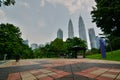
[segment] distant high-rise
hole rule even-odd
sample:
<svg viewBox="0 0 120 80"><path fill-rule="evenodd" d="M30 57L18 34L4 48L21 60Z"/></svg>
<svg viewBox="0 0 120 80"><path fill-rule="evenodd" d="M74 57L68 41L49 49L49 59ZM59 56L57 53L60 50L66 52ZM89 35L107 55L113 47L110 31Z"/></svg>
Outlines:
<svg viewBox="0 0 120 80"><path fill-rule="evenodd" d="M63 39L63 32L60 28L57 32L57 38L62 39Z"/></svg>
<svg viewBox="0 0 120 80"><path fill-rule="evenodd" d="M29 41L27 40L23 40L23 44L30 46L29 45Z"/></svg>
<svg viewBox="0 0 120 80"><path fill-rule="evenodd" d="M68 25L68 38L73 38L74 36L73 25L71 20L70 18Z"/></svg>
<svg viewBox="0 0 120 80"><path fill-rule="evenodd" d="M87 42L86 32L84 23L82 17L80 15L78 24L79 28L79 38L80 38L85 41Z"/></svg>
<svg viewBox="0 0 120 80"><path fill-rule="evenodd" d="M38 48L38 45L35 43L31 44L32 51L33 50Z"/></svg>
<svg viewBox="0 0 120 80"><path fill-rule="evenodd" d="M46 45L42 44L39 44L39 47L44 47Z"/></svg>
<svg viewBox="0 0 120 80"><path fill-rule="evenodd" d="M100 47L100 37L96 36L96 44L98 50Z"/></svg>
<svg viewBox="0 0 120 80"><path fill-rule="evenodd" d="M97 48L97 44L96 39L94 28L91 28L88 30L90 42L91 48L92 49L93 48Z"/></svg>

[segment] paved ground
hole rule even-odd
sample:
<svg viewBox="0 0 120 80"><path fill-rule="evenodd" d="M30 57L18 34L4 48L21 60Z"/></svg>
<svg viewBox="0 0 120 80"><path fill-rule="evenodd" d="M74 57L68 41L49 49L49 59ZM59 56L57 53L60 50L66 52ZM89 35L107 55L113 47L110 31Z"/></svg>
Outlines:
<svg viewBox="0 0 120 80"><path fill-rule="evenodd" d="M21 61L16 63L14 60L8 61L5 63L4 64L0 64L0 80L120 80L120 62L110 61L100 60L82 59L38 59L34 60L19 60Z"/></svg>

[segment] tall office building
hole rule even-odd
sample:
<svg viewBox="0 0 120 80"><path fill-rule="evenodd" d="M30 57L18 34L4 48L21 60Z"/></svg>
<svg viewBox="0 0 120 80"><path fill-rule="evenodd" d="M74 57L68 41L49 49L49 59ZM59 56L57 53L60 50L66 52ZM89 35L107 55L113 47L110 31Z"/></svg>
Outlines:
<svg viewBox="0 0 120 80"><path fill-rule="evenodd" d="M35 43L31 44L32 51L33 50L38 48L38 45Z"/></svg>
<svg viewBox="0 0 120 80"><path fill-rule="evenodd" d="M39 47L44 47L46 45L42 44L39 44Z"/></svg>
<svg viewBox="0 0 120 80"><path fill-rule="evenodd" d="M29 45L29 41L27 40L23 40L23 44L30 46Z"/></svg>
<svg viewBox="0 0 120 80"><path fill-rule="evenodd" d="M79 38L80 38L85 41L87 42L86 32L84 23L82 17L80 15L78 24L79 30Z"/></svg>
<svg viewBox="0 0 120 80"><path fill-rule="evenodd" d="M74 33L73 26L71 19L70 18L68 25L68 38L73 38L74 37Z"/></svg>
<svg viewBox="0 0 120 80"><path fill-rule="evenodd" d="M58 29L57 34L57 38L62 39L63 39L63 31L60 29Z"/></svg>
<svg viewBox="0 0 120 80"><path fill-rule="evenodd" d="M90 42L91 48L92 49L93 48L97 48L97 44L96 39L94 28L91 28L88 30Z"/></svg>
<svg viewBox="0 0 120 80"><path fill-rule="evenodd" d="M96 44L98 50L100 47L100 37L96 36Z"/></svg>

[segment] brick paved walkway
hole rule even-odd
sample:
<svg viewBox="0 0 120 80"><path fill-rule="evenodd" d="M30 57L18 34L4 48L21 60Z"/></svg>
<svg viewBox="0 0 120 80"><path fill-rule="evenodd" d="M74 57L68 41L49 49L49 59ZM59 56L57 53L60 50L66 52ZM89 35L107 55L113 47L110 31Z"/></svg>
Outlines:
<svg viewBox="0 0 120 80"><path fill-rule="evenodd" d="M21 61L17 63L14 61L8 61L8 62L1 65L0 66L0 80L120 80L120 62L108 61L99 60L81 59L40 59L38 60L21 60Z"/></svg>

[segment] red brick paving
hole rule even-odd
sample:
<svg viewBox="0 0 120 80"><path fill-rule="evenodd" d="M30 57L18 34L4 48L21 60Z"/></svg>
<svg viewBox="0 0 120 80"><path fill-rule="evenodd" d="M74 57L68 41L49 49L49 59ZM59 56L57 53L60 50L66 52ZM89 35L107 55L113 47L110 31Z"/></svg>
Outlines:
<svg viewBox="0 0 120 80"><path fill-rule="evenodd" d="M120 75L120 72L117 71L118 70L120 71L120 69L113 69L105 68L104 68L95 67L91 68L84 70L80 72L76 72L75 74L81 75L89 78L93 78L99 80L115 80L115 78L116 78L119 73ZM102 70L106 70L106 71L100 74L99 75L99 71L97 75L97 73L95 74L93 74L91 73L97 70L100 70L98 71Z"/></svg>
<svg viewBox="0 0 120 80"><path fill-rule="evenodd" d="M37 79L39 78L36 76L45 75L41 77L40 76L39 80L51 80L63 77L70 74L70 73L58 70L54 69L37 69L39 70L35 70L25 71L21 73L24 75L26 75L26 73L30 73L32 75ZM17 73L13 73L9 74L8 79L9 80L22 80L23 78L19 76L21 76L19 72ZM47 72L42 72L45 71ZM25 80L25 79L24 78L24 80Z"/></svg>
<svg viewBox="0 0 120 80"><path fill-rule="evenodd" d="M12 73L8 75L8 80L21 80L21 79L19 71L18 73Z"/></svg>
<svg viewBox="0 0 120 80"><path fill-rule="evenodd" d="M80 62L78 61L69 61L65 62L64 60L62 61L48 61L52 63L50 64L44 64L40 66L47 67L43 70L48 70L48 72L45 72L45 73L41 71L41 69L26 71L28 72L32 75L37 79L39 78L36 77L42 74L47 75L40 78L39 79L40 80L51 80L63 77L69 75L73 74L72 73L61 71L63 70L52 69L52 67L59 66L63 66L69 64L74 64ZM118 75L120 74L120 69L114 69L106 68L92 67L94 68L89 68L85 70L79 72L75 72L74 74L81 75L89 78L93 78L99 80L116 80L114 79L118 77L117 76ZM22 80L22 78L19 72L17 73L13 73L9 74L8 79L9 80ZM12 63L13 66L20 65L29 65L33 63L21 61L19 64L15 64L17 63L15 62ZM91 72L96 71L98 70L106 70L105 72L103 71L103 73L97 74L91 74ZM113 77L110 77L109 75L113 75L113 76L115 75L116 77L112 78ZM109 76L106 76L103 74L109 74L107 75ZM25 70L24 72L26 72ZM49 75L50 74L52 75Z"/></svg>
<svg viewBox="0 0 120 80"><path fill-rule="evenodd" d="M101 77L98 77L95 79L100 80L114 80L114 78L103 77L99 76Z"/></svg>
<svg viewBox="0 0 120 80"><path fill-rule="evenodd" d="M112 69L106 68L92 67L94 68L90 68L79 72L75 72L75 74L84 76L89 78L93 78L99 80L115 80L116 77L118 77L116 76L120 74L120 69ZM40 80L51 80L63 77L72 74L70 73L59 70L50 68L45 68L47 69L41 69L35 70L25 71L21 73L25 73L27 72L31 74L35 77L36 77L37 80L38 78L35 76L44 75L42 74L47 75L40 78L38 79ZM19 72L17 73L13 73L9 74L8 79L9 80L22 80L22 78ZM105 72L99 74L99 71L102 71L100 70L105 70ZM95 74L91 72L97 71L98 70L98 72L95 73L97 74ZM25 75L27 74L23 74ZM44 71L46 72L43 72Z"/></svg>
<svg viewBox="0 0 120 80"><path fill-rule="evenodd" d="M98 67L92 67L94 68L90 68L82 71L80 71L84 73L91 72L91 71L99 69Z"/></svg>
<svg viewBox="0 0 120 80"><path fill-rule="evenodd" d="M39 78L39 80L53 80L53 78L49 77L42 77L44 78Z"/></svg>
<svg viewBox="0 0 120 80"><path fill-rule="evenodd" d="M66 76L61 74L57 74L55 75L50 76L54 78L56 79L59 78Z"/></svg>
<svg viewBox="0 0 120 80"><path fill-rule="evenodd" d="M42 72L37 72L32 74L35 76L40 75L44 73Z"/></svg>

